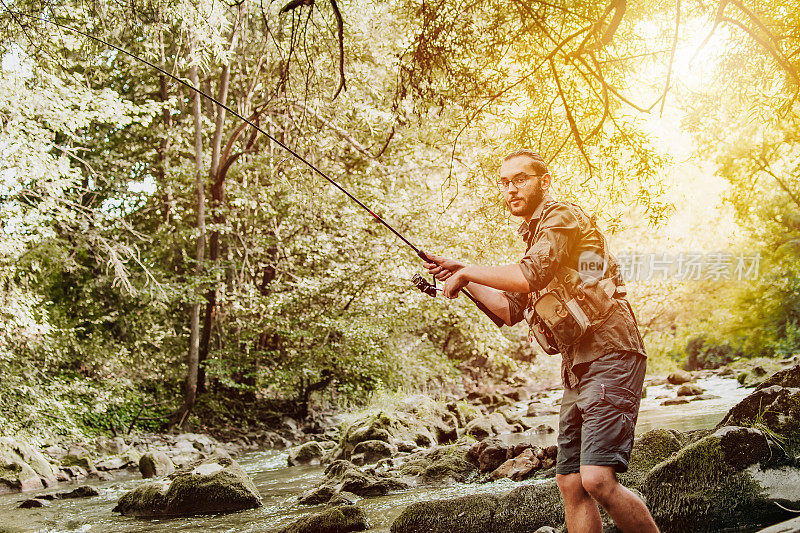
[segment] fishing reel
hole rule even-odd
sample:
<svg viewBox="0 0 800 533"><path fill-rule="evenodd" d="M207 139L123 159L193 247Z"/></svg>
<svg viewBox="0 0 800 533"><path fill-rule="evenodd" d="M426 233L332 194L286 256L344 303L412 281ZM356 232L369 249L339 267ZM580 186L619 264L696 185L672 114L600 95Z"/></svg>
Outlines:
<svg viewBox="0 0 800 533"><path fill-rule="evenodd" d="M412 282L420 291L429 296L436 297L437 290L442 290L435 286L435 277L434 280L434 284L429 283L428 281L419 274L415 274L412 278Z"/></svg>

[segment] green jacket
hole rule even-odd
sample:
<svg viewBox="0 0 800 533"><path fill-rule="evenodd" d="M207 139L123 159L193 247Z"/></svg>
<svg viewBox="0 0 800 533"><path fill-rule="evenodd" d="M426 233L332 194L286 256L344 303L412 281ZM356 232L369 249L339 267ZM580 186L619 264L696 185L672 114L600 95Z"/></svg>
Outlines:
<svg viewBox="0 0 800 533"><path fill-rule="evenodd" d="M622 281L618 274L619 268L609 250L604 250L606 240L588 216L578 207L572 204L554 201L548 194L543 199L529 222L521 225L518 232L526 244L526 253L519 262L522 272L530 285L530 293L504 293L509 302L512 323L517 323L525 319L525 310L530 307L538 296L538 292L545 288L562 264L581 272L580 258L588 256L605 257L606 263L605 276L617 275L617 283L621 285ZM566 387L574 387L579 382L573 370L576 365L588 363L606 354L614 352L631 352L646 356L643 342L631 307L623 297L615 296L610 312L596 326L562 354L562 379Z"/></svg>

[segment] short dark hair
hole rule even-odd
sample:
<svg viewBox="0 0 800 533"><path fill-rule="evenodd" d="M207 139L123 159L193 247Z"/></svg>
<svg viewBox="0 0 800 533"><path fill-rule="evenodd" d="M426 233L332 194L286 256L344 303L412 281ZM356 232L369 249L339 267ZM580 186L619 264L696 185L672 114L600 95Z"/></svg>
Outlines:
<svg viewBox="0 0 800 533"><path fill-rule="evenodd" d="M535 151L528 149L518 149L506 155L502 160L505 161L518 156L525 156L531 159L533 167L537 174L542 175L549 173L549 170L545 161L541 154Z"/></svg>

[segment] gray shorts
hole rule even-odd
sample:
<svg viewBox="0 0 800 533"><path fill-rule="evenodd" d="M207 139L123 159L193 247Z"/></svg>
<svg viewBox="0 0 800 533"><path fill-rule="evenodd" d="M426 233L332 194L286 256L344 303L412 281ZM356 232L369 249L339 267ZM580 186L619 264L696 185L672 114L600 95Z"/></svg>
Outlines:
<svg viewBox="0 0 800 533"><path fill-rule="evenodd" d="M573 368L580 381L573 389L565 389L561 405L558 442L557 474L579 473L581 465L612 466L618 472L627 472L646 368L646 357L631 353L610 353L587 364L577 365Z"/></svg>

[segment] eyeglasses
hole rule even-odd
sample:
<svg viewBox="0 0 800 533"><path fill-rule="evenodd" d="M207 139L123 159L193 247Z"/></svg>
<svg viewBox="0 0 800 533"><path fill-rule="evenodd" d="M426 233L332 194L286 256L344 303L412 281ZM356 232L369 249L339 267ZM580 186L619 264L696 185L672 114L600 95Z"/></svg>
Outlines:
<svg viewBox="0 0 800 533"><path fill-rule="evenodd" d="M513 183L516 189L519 190L524 189L532 181L531 178L537 177L539 178L544 175L531 175L523 174L513 178L511 180L505 179L497 180L497 185L500 191L508 191L509 185Z"/></svg>

